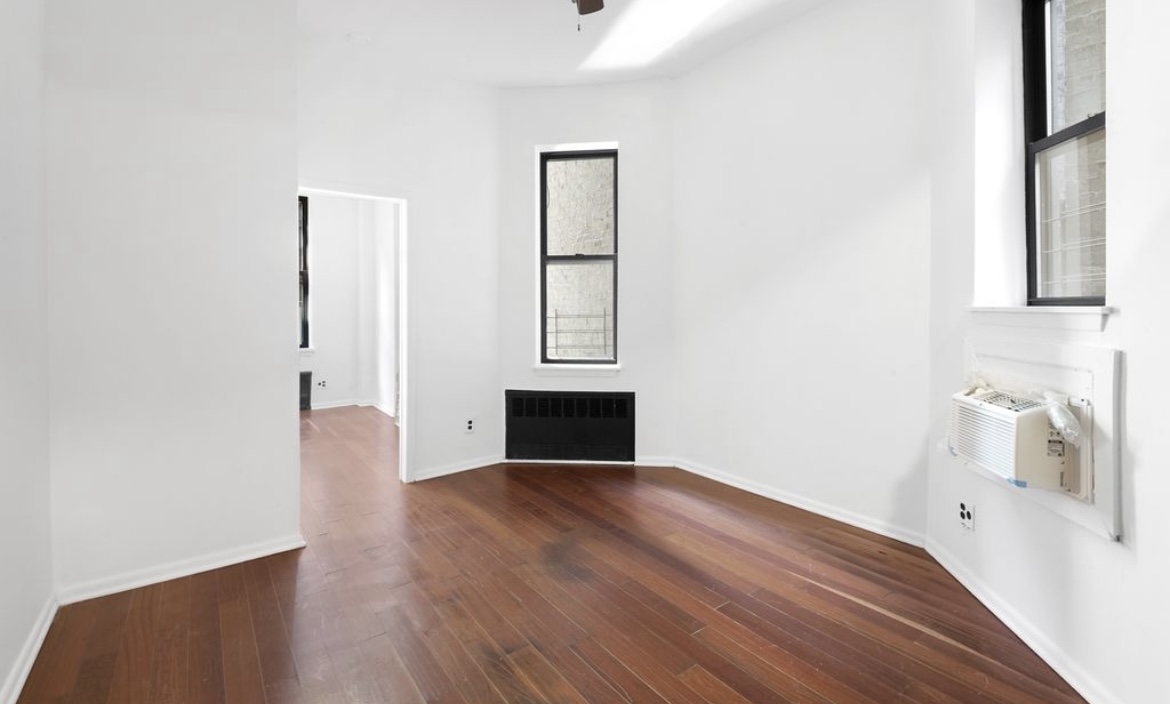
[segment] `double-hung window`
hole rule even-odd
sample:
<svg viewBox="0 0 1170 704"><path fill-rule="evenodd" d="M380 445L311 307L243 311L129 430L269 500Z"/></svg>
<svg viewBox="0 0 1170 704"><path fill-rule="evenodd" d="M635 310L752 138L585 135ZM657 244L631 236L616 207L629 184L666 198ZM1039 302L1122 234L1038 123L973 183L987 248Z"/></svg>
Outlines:
<svg viewBox="0 0 1170 704"><path fill-rule="evenodd" d="M1105 0L1023 0L1023 18L1027 215L1028 298L1031 305L1104 305L1106 291L1106 95Z"/></svg>
<svg viewBox="0 0 1170 704"><path fill-rule="evenodd" d="M300 332L300 348L309 348L308 294L309 289L307 252L308 244L308 199L304 196L298 196L299 225L299 310Z"/></svg>
<svg viewBox="0 0 1170 704"><path fill-rule="evenodd" d="M541 363L613 364L617 363L618 166L617 150L545 152L540 154L541 342Z"/></svg>

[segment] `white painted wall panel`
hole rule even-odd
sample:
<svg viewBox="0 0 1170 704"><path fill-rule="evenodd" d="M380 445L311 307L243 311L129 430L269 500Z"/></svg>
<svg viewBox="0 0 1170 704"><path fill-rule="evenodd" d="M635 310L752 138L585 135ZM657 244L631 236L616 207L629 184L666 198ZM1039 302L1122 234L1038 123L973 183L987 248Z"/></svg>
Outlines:
<svg viewBox="0 0 1170 704"><path fill-rule="evenodd" d="M291 544L299 538L299 474L297 448L296 201L296 7L276 0L236 3L225 0L180 4L135 0L94 3L66 0L49 4L47 19L47 221L50 272L49 308L55 558L59 588L74 597L115 588L166 571Z"/></svg>
<svg viewBox="0 0 1170 704"><path fill-rule="evenodd" d="M916 543L924 531L929 349L930 214L926 132L927 43L923 1L832 2L700 67L677 81L675 152L675 301L679 414L676 455L722 478Z"/></svg>
<svg viewBox="0 0 1170 704"><path fill-rule="evenodd" d="M0 220L0 367L4 370L4 387L0 395L0 560L4 576L0 581L0 703L12 700L34 654L40 616L53 595L49 471L49 429L46 318L46 273L43 216L44 135L43 130L43 7L37 0L15 0L0 7Z"/></svg>

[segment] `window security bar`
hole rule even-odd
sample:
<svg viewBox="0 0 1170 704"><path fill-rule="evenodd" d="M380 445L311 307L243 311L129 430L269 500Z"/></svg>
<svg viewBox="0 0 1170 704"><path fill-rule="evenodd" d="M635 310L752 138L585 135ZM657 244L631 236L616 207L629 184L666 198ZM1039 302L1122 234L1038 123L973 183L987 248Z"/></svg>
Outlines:
<svg viewBox="0 0 1170 704"><path fill-rule="evenodd" d="M612 316L608 310L599 313L562 313L554 310L553 315L547 317L547 348L549 357L598 356L579 353L598 352L609 355L612 345ZM569 323L571 327L563 327L564 323ZM581 336L588 336L587 340L582 340ZM575 351L578 355L568 354Z"/></svg>

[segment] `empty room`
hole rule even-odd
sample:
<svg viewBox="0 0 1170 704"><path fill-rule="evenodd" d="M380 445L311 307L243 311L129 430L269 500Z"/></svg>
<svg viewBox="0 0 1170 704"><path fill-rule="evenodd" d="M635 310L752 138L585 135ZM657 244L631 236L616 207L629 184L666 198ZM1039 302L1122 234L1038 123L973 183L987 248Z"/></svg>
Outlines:
<svg viewBox="0 0 1170 704"><path fill-rule="evenodd" d="M1153 440L1166 429L1170 350L1170 276L1150 270L1170 259L1170 135L1166 133L1169 4L1121 0L206 0L4 0L0 7L0 361L8 376L0 400L0 703L757 702L953 702L1161 704L1170 700L1163 660L1170 649L1170 473Z"/></svg>

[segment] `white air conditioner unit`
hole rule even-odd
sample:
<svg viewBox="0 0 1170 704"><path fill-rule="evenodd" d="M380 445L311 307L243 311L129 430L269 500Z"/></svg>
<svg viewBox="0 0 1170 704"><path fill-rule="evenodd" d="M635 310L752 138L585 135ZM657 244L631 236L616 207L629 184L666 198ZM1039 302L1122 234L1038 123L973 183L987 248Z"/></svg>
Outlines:
<svg viewBox="0 0 1170 704"><path fill-rule="evenodd" d="M1067 491L1066 468L1070 452L1059 432L1050 425L1046 405L1041 402L995 390L978 390L955 394L953 398L948 437L950 449L953 454L978 465L1018 487Z"/></svg>

